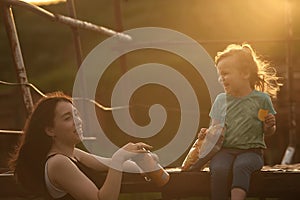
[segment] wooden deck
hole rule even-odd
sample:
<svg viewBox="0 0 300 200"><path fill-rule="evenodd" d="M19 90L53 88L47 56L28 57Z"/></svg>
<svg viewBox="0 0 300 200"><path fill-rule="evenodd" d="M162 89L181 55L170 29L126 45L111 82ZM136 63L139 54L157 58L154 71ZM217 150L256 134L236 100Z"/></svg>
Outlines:
<svg viewBox="0 0 300 200"><path fill-rule="evenodd" d="M121 192L124 193L137 193L160 192L163 200L186 198L189 197L209 197L210 193L210 176L208 171L190 172L182 172L178 169L171 168L166 170L170 173L170 181L163 187L156 187L153 183L145 181L141 175L137 174L124 174ZM249 197L269 198L288 199L300 199L300 170L291 167L285 168L273 167L275 168L265 167L262 170L253 174L250 188ZM1 188L0 193L0 199L6 197L17 197L21 199L26 199L26 195L14 181L11 173L9 173L0 175L0 184ZM96 184L101 184L105 178L106 174L104 173L95 174Z"/></svg>

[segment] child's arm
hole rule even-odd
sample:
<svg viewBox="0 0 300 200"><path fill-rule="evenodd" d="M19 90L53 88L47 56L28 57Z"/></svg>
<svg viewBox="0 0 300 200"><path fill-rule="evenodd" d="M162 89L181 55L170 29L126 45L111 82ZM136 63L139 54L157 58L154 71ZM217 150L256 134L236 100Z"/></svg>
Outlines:
<svg viewBox="0 0 300 200"><path fill-rule="evenodd" d="M265 117L264 124L264 132L266 136L269 136L275 133L276 129L276 120L274 115L273 114L269 114Z"/></svg>
<svg viewBox="0 0 300 200"><path fill-rule="evenodd" d="M200 139L204 139L204 138L206 135L208 128L201 128L199 133L198 134L198 138ZM210 126L214 126L220 124L221 122L220 121L215 119L211 119L211 123Z"/></svg>

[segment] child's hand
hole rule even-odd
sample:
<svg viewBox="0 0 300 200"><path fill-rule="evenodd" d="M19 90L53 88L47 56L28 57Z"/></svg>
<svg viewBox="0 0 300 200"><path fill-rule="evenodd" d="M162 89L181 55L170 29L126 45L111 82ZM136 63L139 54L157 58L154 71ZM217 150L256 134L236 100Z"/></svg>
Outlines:
<svg viewBox="0 0 300 200"><path fill-rule="evenodd" d="M273 114L269 114L265 117L264 124L265 128L270 128L274 126L275 126L276 122L275 117Z"/></svg>
<svg viewBox="0 0 300 200"><path fill-rule="evenodd" d="M201 128L199 133L198 134L198 139L200 139L201 140L205 138L203 137L205 137L207 132L207 128Z"/></svg>

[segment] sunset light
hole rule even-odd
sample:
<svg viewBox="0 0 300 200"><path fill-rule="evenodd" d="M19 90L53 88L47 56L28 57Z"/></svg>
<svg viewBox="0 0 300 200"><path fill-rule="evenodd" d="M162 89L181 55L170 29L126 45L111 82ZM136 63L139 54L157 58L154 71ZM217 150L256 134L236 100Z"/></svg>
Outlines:
<svg viewBox="0 0 300 200"><path fill-rule="evenodd" d="M30 3L36 5L42 6L45 5L56 4L66 2L66 0L24 0L24 2Z"/></svg>
<svg viewBox="0 0 300 200"><path fill-rule="evenodd" d="M300 199L300 94L300 4L300 0L254 0L250 1L232 0L221 1L185 0L0 0L0 200L86 199L135 200L171 199L202 200L237 199L241 200L278 199Z"/></svg>

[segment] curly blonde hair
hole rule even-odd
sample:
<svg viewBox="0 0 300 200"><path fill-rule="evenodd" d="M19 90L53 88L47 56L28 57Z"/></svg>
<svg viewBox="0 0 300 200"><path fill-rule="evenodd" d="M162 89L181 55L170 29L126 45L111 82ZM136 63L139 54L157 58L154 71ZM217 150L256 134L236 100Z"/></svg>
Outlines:
<svg viewBox="0 0 300 200"><path fill-rule="evenodd" d="M223 59L230 56L235 56L239 63L235 66L242 70L248 70L250 76L249 80L250 82L250 86L254 89L264 92L268 94L273 98L277 98L277 93L282 85L279 81L280 77L277 76L277 73L275 68L271 66L269 62L260 58L253 49L250 44L245 43L241 45L233 44L228 45L223 51L217 53L215 60L216 65Z"/></svg>

